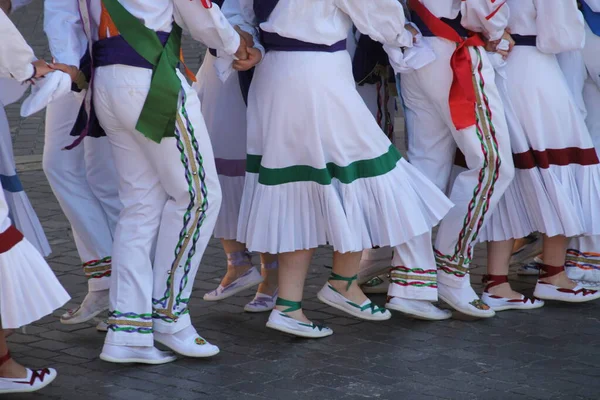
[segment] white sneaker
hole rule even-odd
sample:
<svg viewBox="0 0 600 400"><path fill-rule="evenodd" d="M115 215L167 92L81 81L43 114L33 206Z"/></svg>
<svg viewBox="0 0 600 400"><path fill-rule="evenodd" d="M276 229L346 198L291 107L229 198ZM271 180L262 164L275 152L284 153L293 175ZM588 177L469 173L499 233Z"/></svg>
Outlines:
<svg viewBox="0 0 600 400"><path fill-rule="evenodd" d="M204 295L203 299L206 301L216 301L225 299L243 291L258 285L263 282L264 279L259 271L255 267L251 267L249 270L230 284L226 286L219 285L216 289Z"/></svg>
<svg viewBox="0 0 600 400"><path fill-rule="evenodd" d="M437 307L429 301L423 300L405 299L391 296L385 306L385 308L401 312L411 317L418 319L435 321L448 319L452 317L452 312L448 310L444 310Z"/></svg>
<svg viewBox="0 0 600 400"><path fill-rule="evenodd" d="M162 344L177 353L188 357L201 358L211 357L219 353L220 349L216 346L211 344L197 333L193 326L191 326L175 334L160 333L155 331L154 336L155 341Z"/></svg>
<svg viewBox="0 0 600 400"><path fill-rule="evenodd" d="M388 292L389 284L389 279L387 275L381 275L371 279L365 283L361 285L361 290L366 294L383 294Z"/></svg>
<svg viewBox="0 0 600 400"><path fill-rule="evenodd" d="M361 285L367 282L371 279L378 276L383 274L387 274L392 267L391 264L391 259L386 259L380 260L361 260L358 274L357 283Z"/></svg>
<svg viewBox="0 0 600 400"><path fill-rule="evenodd" d="M496 313L484 302L480 299L470 285L467 285L461 288L457 288L446 285L438 281L438 297L456 310L467 315L478 318L492 318Z"/></svg>
<svg viewBox="0 0 600 400"><path fill-rule="evenodd" d="M482 295L482 299L485 303L489 305L491 309L495 311L514 310L520 310L535 309L540 308L544 306L544 301L539 299L533 298L529 298L523 295L520 299L511 299L493 295L485 291Z"/></svg>
<svg viewBox="0 0 600 400"><path fill-rule="evenodd" d="M38 370L27 369L27 378L0 378L0 394L35 392L45 387L55 380L57 374L56 370L49 368Z"/></svg>
<svg viewBox="0 0 600 400"><path fill-rule="evenodd" d="M533 261L529 263L525 264L518 268L517 273L517 275L522 276L539 276L540 274L540 269L539 264L543 262L542 261L539 257L535 257Z"/></svg>
<svg viewBox="0 0 600 400"><path fill-rule="evenodd" d="M244 310L247 312L259 313L273 310L275 306L278 295L277 289L272 296L262 293L257 293L252 301L245 305Z"/></svg>
<svg viewBox="0 0 600 400"><path fill-rule="evenodd" d="M363 303L359 305L349 300L345 297L328 283L317 293L318 299L324 303L347 313L358 318L366 320L379 321L391 319L391 313L387 310L374 304L372 301L368 299Z"/></svg>
<svg viewBox="0 0 600 400"><path fill-rule="evenodd" d="M107 362L116 363L135 363L156 365L168 363L175 361L178 358L171 352L165 351L161 351L154 347L144 346L118 346L105 343L101 354L100 355L100 359Z"/></svg>
<svg viewBox="0 0 600 400"><path fill-rule="evenodd" d="M545 300L551 300L574 303L579 303L591 301L600 298L600 291L587 289L579 284L573 289L569 289L561 288L545 282L538 280L534 292L535 297Z"/></svg>
<svg viewBox="0 0 600 400"><path fill-rule="evenodd" d="M324 326L312 323L306 323L296 320L285 313L274 309L270 315L266 326L269 328L293 335L306 338L320 338L329 336L334 333L331 329Z"/></svg>
<svg viewBox="0 0 600 400"><path fill-rule="evenodd" d="M99 332L108 332L108 320L106 319L99 321L97 325L96 326L96 330Z"/></svg>
<svg viewBox="0 0 600 400"><path fill-rule="evenodd" d="M88 293L82 303L77 309L68 311L62 315L60 321L62 324L71 325L83 323L91 320L104 311L108 310L109 302L109 290L98 291L88 292Z"/></svg>

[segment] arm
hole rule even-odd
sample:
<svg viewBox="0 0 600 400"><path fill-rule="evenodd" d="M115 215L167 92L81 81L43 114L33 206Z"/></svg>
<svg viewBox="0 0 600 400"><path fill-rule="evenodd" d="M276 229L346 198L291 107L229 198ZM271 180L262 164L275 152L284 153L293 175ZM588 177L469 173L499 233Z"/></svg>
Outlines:
<svg viewBox="0 0 600 400"><path fill-rule="evenodd" d="M552 54L556 54L568 51L582 49L585 43L585 27L583 17L577 6L576 0L533 0L537 11L537 48L542 52Z"/></svg>
<svg viewBox="0 0 600 400"><path fill-rule="evenodd" d="M13 77L17 80L22 82L34 77L35 73L35 69L32 64L35 59L33 51L26 42L24 38L3 11L0 11L0 48L0 77Z"/></svg>
<svg viewBox="0 0 600 400"><path fill-rule="evenodd" d="M79 69L81 56L85 53L87 46L87 39L80 18L77 2L77 0L44 0L44 30L48 38L51 52L56 61L62 63L75 66Z"/></svg>
<svg viewBox="0 0 600 400"><path fill-rule="evenodd" d="M491 41L495 41L501 39L505 32L510 14L509 8L505 0L463 0L461 6L462 19L461 22L464 27L472 31L481 33Z"/></svg>
<svg viewBox="0 0 600 400"><path fill-rule="evenodd" d="M212 8L205 8L200 1L180 0L173 0L174 6L174 14L175 22L185 30L189 32L194 39L201 42L211 48L224 51L228 55L234 55L240 47L240 37L233 27L224 16L220 9L216 4L212 4Z"/></svg>
<svg viewBox="0 0 600 400"><path fill-rule="evenodd" d="M405 29L406 21L402 5L396 0L359 1L355 0L334 0L335 5L350 17L359 31L369 36L374 40L392 47L412 47L413 43L413 34Z"/></svg>
<svg viewBox="0 0 600 400"><path fill-rule="evenodd" d="M248 5L248 2L243 0L225 0L222 9L223 13L232 26L238 26L238 27L252 36L254 47L260 50L262 55L264 56L265 51L263 46L259 43L259 31L256 25L256 19L253 11L252 4Z"/></svg>

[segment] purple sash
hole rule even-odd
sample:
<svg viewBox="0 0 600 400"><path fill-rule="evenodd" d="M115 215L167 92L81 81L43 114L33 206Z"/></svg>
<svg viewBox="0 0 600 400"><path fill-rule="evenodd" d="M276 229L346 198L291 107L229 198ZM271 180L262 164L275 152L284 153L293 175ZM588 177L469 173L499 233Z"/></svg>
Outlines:
<svg viewBox="0 0 600 400"><path fill-rule="evenodd" d="M121 36L116 36L98 41L93 44L93 68L119 64L148 69L153 69L152 65L136 52L131 47ZM88 124L88 114L84 103L80 108L78 116L70 134L72 136L79 137L87 126L88 128L87 136L98 138L106 135L99 122L96 116L93 101L90 110L89 127ZM82 58L81 69L89 81L91 74L91 69L89 52ZM162 44L165 45L169 37L169 33L163 32L156 32Z"/></svg>

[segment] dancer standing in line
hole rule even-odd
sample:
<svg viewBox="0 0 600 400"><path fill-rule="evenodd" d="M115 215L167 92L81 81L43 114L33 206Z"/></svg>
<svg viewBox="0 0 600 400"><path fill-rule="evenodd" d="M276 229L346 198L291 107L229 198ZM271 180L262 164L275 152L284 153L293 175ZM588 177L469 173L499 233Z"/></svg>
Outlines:
<svg viewBox="0 0 600 400"><path fill-rule="evenodd" d="M6 201L10 211L10 217L14 224L45 258L50 255L51 251L48 241L37 216L23 188L16 170L11 134L5 107L19 100L29 87L11 78L0 78L0 181L3 187ZM6 1L6 8L7 14L14 12L19 8L27 4L29 0L16 2L12 1Z"/></svg>
<svg viewBox="0 0 600 400"><path fill-rule="evenodd" d="M384 320L390 318L390 313L369 300L355 283L362 250L376 246L396 246L427 233L447 212L451 205L439 190L427 182L426 178L404 160L380 128L357 92L346 47L347 35L353 22L360 31L398 50L397 57L402 58L401 47L412 47L415 32L413 27L406 29L403 8L397 1L360 2L344 0L328 0L309 5L303 0L272 1L242 0L241 9L248 21L259 29L266 55L256 69L248 99L248 149L246 183L238 230L238 240L247 243L250 250L280 254L279 297L266 327L299 336L315 338L331 335L331 329L313 323L304 315L301 303L306 276L315 247L328 243L334 247L333 272L318 296L321 301L359 318L369 320ZM238 69L250 68L244 60L234 63ZM430 242L425 250L433 257ZM414 255L426 259L427 253Z"/></svg>
<svg viewBox="0 0 600 400"><path fill-rule="evenodd" d="M83 264L84 273L88 281L88 292L81 305L74 310L70 310L61 317L61 322L65 324L76 324L89 321L103 311L108 309L109 290L111 271L112 244L116 225L121 206L118 196L118 182L109 141L101 131L102 138L95 131L83 140L79 146L65 150L75 139L70 133L78 135L85 126L87 116L82 106L88 83L84 73L74 73L82 78L72 85L72 91L47 105L43 162L43 168L54 194L71 225L76 247ZM64 25L63 14L60 8L64 5L54 2L44 2L44 30L48 37L51 52L56 62L68 65L78 65L83 69L90 67L89 54L85 54L87 50L87 40L85 35L73 36L67 40L80 44L79 49L84 52L80 54L72 53L70 47L62 45L68 32L63 29Z"/></svg>
<svg viewBox="0 0 600 400"><path fill-rule="evenodd" d="M582 51L559 55L559 61L567 77L574 95L584 113L584 117L597 153L600 153L600 0L584 0L580 2L586 24L585 28L586 32L585 46ZM585 236L572 239L569 245L565 266L568 276L584 285L596 287L600 286L600 236ZM572 59L572 63L567 62Z"/></svg>
<svg viewBox="0 0 600 400"><path fill-rule="evenodd" d="M585 37L583 19L574 0L506 0L512 11L508 26L516 45L506 60L506 66L499 73L507 79L501 86L511 135L511 143L516 170L515 178L480 235L481 241L488 241L488 275L484 278L486 286L483 298L495 310L539 308L545 303L538 299L571 302L585 302L600 298L600 292L585 289L569 279L564 271L568 238L583 235L596 235L600 233L599 221L595 218L600 202L600 162L580 111L569 92L569 88L555 55L564 52L582 48ZM534 291L535 298L528 298L512 290L508 281L509 261L515 238L528 235L533 232L539 232L543 234L542 271Z"/></svg>
<svg viewBox="0 0 600 400"><path fill-rule="evenodd" d="M441 189L449 192L450 198L456 205L440 224L435 243L437 269L428 265L402 266L392 271L392 281L397 284L390 287L390 294L401 299L414 298L433 301L439 297L455 309L465 314L481 318L493 317L494 313L477 295L471 287L469 269L473 254L473 248L488 216L493 210L513 178L514 170L511 158L508 132L501 99L494 83L494 70L485 52L483 37L498 43L504 34L510 10L505 3L492 0L411 0L409 4L412 20L419 27L427 44L432 47L437 58L434 62L416 71L401 75L401 87L407 124L408 146L408 160ZM459 174L449 188L450 175L457 147L466 157L467 170Z"/></svg>
<svg viewBox="0 0 600 400"><path fill-rule="evenodd" d="M393 71L389 63L388 57L380 43L361 33L354 26L348 37L348 51L353 61L353 73L357 86L358 92L378 123L384 134L394 143L394 125L396 113L395 85L393 81ZM387 293L389 280L388 276L392 258L392 249L388 247L363 250L358 276L358 281L364 293ZM382 275L380 271L386 271Z"/></svg>
<svg viewBox="0 0 600 400"><path fill-rule="evenodd" d="M278 264L276 255L261 254L261 272L259 273L253 265L245 244L236 241L238 217L243 194L246 159L246 105L245 101L252 71L231 74L225 82L221 82L214 64L217 59L217 50L208 48L201 67L197 75L197 82L192 86L197 90L203 113L212 142L216 166L223 195L223 201L215 227L214 236L220 239L228 260L227 272L216 289L204 295L205 301L216 301L225 299L245 290L258 285L256 297L243 308L249 312L265 312L273 309L277 298L277 290ZM227 16L228 2L237 2L238 0L221 0L212 2L221 6ZM235 25L243 26L244 21L231 22Z"/></svg>
<svg viewBox="0 0 600 400"><path fill-rule="evenodd" d="M6 340L6 330L15 329L35 321L49 314L66 303L69 297L42 256L26 238L10 222L8 206L0 183L0 316L2 324L0 331L0 394L31 392L39 390L51 383L56 377L56 370L49 368L33 370L24 367L12 359ZM41 77L52 71L43 60L35 61L34 53L4 12L11 9L4 3L0 15L0 78L11 77L21 82Z"/></svg>
<svg viewBox="0 0 600 400"><path fill-rule="evenodd" d="M229 55L246 58L246 45L215 4L208 1L156 0L149 4L128 0L98 0L89 2L82 0L78 4L56 4L55 9L64 13L63 36L79 38L86 35L93 65L93 103L86 99L86 110L91 113L91 104L110 142L119 179L119 197L124 204L117 225L113 247L108 333L100 358L108 362L158 364L175 361L173 353L159 351L154 346L155 340L180 354L191 357L208 357L218 353L219 349L202 338L192 325L188 306L196 273L214 227L221 201L221 193L210 143L197 95L178 71L182 28L188 30L194 38ZM78 64L80 55L84 53L80 39L63 43L71 55L69 59Z"/></svg>

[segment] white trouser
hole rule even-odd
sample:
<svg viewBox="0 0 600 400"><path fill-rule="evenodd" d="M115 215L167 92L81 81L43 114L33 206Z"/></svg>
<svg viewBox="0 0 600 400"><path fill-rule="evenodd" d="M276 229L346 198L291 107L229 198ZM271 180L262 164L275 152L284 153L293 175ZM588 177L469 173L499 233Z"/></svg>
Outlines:
<svg viewBox="0 0 600 400"><path fill-rule="evenodd" d="M425 234L415 237L408 242L396 247L394 251L392 262L393 267L390 272L390 283L387 295L407 299L437 301L438 296L437 285L437 270L435 267L435 258L431 248L432 244L431 231Z"/></svg>
<svg viewBox="0 0 600 400"><path fill-rule="evenodd" d="M175 136L164 138L159 144L143 136L135 127L147 95L152 71L128 66L116 65L97 68L94 98L97 115L111 142L119 179L119 194L124 206L117 225L113 250L113 277L110 290L109 330L106 342L114 345L153 346L153 329L162 333L175 333L191 325L188 306L195 276L205 249L212 234L221 202L221 193L210 141L197 95L180 74L182 85Z"/></svg>
<svg viewBox="0 0 600 400"><path fill-rule="evenodd" d="M45 131L45 142L43 158L43 168L52 189L62 209L71 225L77 249L83 264L90 291L107 290L110 284L112 247L114 232L121 207L121 203L118 197L117 176L110 144L107 138L85 138L80 145L71 150L62 150L74 141L75 137L69 136L76 120L83 98L83 93L72 92L48 104Z"/></svg>
<svg viewBox="0 0 600 400"><path fill-rule="evenodd" d="M469 48L473 62L474 80L477 102L477 125L459 131L455 129L451 117L448 98L453 76L450 66L450 58L457 46L452 42L437 38L425 38L433 48L437 56L436 61L416 71L401 76L401 89L405 107L408 141L408 160L429 178L442 190L448 191L450 200L456 205L441 222L435 244L436 265L440 271L439 282L458 288L470 284L468 268L472 258L473 247L486 216L490 214L512 180L514 171L507 127L502 102L495 84L494 70L483 49ZM455 154L457 146L465 156L468 169L458 175L452 186L448 187ZM426 270L430 266L420 266Z"/></svg>

